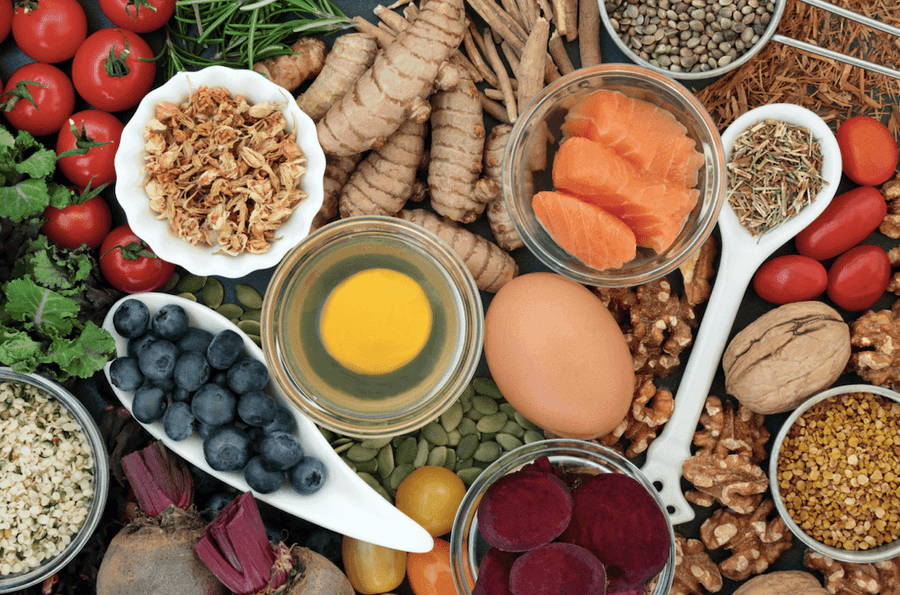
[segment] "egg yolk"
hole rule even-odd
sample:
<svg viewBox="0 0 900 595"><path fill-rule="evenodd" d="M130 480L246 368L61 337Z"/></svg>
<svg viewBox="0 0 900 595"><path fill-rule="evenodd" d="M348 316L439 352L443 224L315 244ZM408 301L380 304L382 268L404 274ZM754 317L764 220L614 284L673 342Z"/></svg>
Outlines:
<svg viewBox="0 0 900 595"><path fill-rule="evenodd" d="M319 326L320 337L327 352L344 367L361 374L376 375L392 372L411 362L423 349L429 337L432 324L432 311L425 293L421 286L405 274L387 268L375 268L356 273L343 281L332 290L324 302L320 315Z"/></svg>

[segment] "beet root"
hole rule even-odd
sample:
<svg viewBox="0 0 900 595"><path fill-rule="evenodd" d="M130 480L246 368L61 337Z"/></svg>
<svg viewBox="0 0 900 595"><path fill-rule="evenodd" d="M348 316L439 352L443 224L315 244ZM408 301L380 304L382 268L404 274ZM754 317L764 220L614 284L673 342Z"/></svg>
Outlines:
<svg viewBox="0 0 900 595"><path fill-rule="evenodd" d="M548 544L561 534L569 523L572 513L572 498L562 481L553 475L540 471L517 471L497 479L486 491L478 508L477 514L479 530L489 544L502 550L510 552L526 551Z"/></svg>
<svg viewBox="0 0 900 595"><path fill-rule="evenodd" d="M272 595L355 595L355 591L346 575L333 563L323 556L307 548L294 545L290 548L290 554L294 572L283 585L274 591Z"/></svg>
<svg viewBox="0 0 900 595"><path fill-rule="evenodd" d="M208 569L196 555L193 548L203 529L204 523L192 506L188 511L170 508L156 517L140 516L120 531L111 541L99 569L96 584L97 595L226 595L229 591Z"/></svg>
<svg viewBox="0 0 900 595"><path fill-rule="evenodd" d="M505 552L496 548L489 548L479 565L477 581L471 595L512 595L509 584L509 579L512 566L520 554L509 552Z"/></svg>
<svg viewBox="0 0 900 595"><path fill-rule="evenodd" d="M654 498L639 482L628 476L615 473L604 473L586 479L572 492L573 504L572 520L562 535L560 540L582 546L594 554L605 565L608 581L608 593L642 591L642 586L662 569L668 560L670 551L670 535L667 519Z"/></svg>
<svg viewBox="0 0 900 595"><path fill-rule="evenodd" d="M512 566L509 580L510 590L513 595L543 595L551 593L555 595L605 595L606 576L603 564L588 549L569 543L556 542L541 547L519 556Z"/></svg>

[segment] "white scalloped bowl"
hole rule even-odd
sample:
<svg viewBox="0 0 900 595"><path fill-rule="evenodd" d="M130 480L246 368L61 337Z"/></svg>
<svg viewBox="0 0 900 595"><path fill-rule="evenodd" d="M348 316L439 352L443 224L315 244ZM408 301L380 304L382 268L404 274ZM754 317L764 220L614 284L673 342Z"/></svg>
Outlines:
<svg viewBox="0 0 900 595"><path fill-rule="evenodd" d="M298 107L290 92L254 71L213 66L194 72L179 72L161 86L149 92L138 105L134 114L125 126L115 160L117 198L125 213L132 230L146 242L160 258L176 264L197 275L218 275L236 279L254 271L274 267L287 252L308 235L313 218L322 205L325 158L317 139L315 123ZM218 246L192 245L176 236L165 219L159 220L149 207L149 198L144 189L145 155L143 133L144 126L155 114L155 104L163 100L179 103L203 85L226 88L234 94L242 94L252 105L266 100L283 103L288 130L296 133L297 141L307 158L307 171L303 179L302 186L308 197L278 230L269 250L262 254L243 254L234 256L219 252Z"/></svg>

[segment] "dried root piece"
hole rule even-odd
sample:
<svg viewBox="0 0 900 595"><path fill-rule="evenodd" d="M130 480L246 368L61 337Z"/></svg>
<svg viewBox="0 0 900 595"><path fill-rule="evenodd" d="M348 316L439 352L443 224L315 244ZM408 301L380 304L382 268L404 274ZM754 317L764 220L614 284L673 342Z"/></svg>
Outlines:
<svg viewBox="0 0 900 595"><path fill-rule="evenodd" d="M755 464L761 463L766 457L765 445L770 434L764 425L764 415L752 412L742 405L736 410L731 401L722 402L718 397L710 395L706 401L705 408L700 418L700 423L704 429L696 432L692 442L699 447L698 454L706 454L724 456L735 454L743 456Z"/></svg>
<svg viewBox="0 0 900 595"><path fill-rule="evenodd" d="M718 592L723 586L722 576L718 568L711 558L700 540L686 538L676 532L675 537L676 562L673 583L668 595L702 595L704 591L713 592Z"/></svg>
<svg viewBox="0 0 900 595"><path fill-rule="evenodd" d="M510 251L524 246L524 242L514 226L508 211L503 195L501 193L487 206L487 218L495 239L502 249ZM496 183L498 187L502 187L502 180L501 171L503 155L512 127L506 124L499 124L494 127L488 135L485 142L484 155L484 169L485 175Z"/></svg>
<svg viewBox="0 0 900 595"><path fill-rule="evenodd" d="M740 514L747 514L756 509L762 500L762 495L768 488L768 480L762 468L740 455L734 454L723 456L707 454L697 454L687 459L683 465L683 476L700 491L710 496L723 505Z"/></svg>
<svg viewBox="0 0 900 595"><path fill-rule="evenodd" d="M868 311L850 323L852 353L849 362L849 367L865 381L896 390L900 387L900 351L896 348L900 343L900 300L893 305L892 310Z"/></svg>
<svg viewBox="0 0 900 595"><path fill-rule="evenodd" d="M598 2L580 1L578 5L578 38L579 52L582 68L599 65L602 61L600 41L601 20Z"/></svg>
<svg viewBox="0 0 900 595"><path fill-rule="evenodd" d="M364 154L360 154L344 157L327 156L323 182L324 192L323 205L315 216L311 226L311 232L319 229L338 215L339 203L339 197L344 186L348 181L362 159Z"/></svg>
<svg viewBox="0 0 900 595"><path fill-rule="evenodd" d="M710 280L714 273L714 261L718 247L715 239L711 234L698 251L693 254L687 261L680 266L684 282L684 298L690 305L695 306L707 300L711 293Z"/></svg>
<svg viewBox="0 0 900 595"><path fill-rule="evenodd" d="M335 39L332 49L325 58L325 62L319 74L306 91L297 98L297 105L314 121L318 121L339 98L343 97L352 85L373 63L377 49L375 38L368 33L348 33Z"/></svg>
<svg viewBox="0 0 900 595"><path fill-rule="evenodd" d="M461 227L449 218L442 218L422 208L412 210L401 210L398 216L403 219L420 225L439 236L443 240L460 256L473 276L479 289L490 292L495 292L518 274L518 266L511 256L494 243Z"/></svg>
<svg viewBox="0 0 900 595"><path fill-rule="evenodd" d="M307 80L318 75L322 70L326 59L327 47L322 40L312 37L303 37L291 46L292 54L284 55L266 59L255 63L252 69L265 76L271 81L292 92Z"/></svg>

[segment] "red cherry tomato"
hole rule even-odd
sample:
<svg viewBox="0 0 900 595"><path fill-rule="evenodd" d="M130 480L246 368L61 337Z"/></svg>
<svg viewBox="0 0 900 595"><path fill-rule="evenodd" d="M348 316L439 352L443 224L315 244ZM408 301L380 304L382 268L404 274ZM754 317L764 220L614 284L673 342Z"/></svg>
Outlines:
<svg viewBox="0 0 900 595"><path fill-rule="evenodd" d="M59 158L58 165L65 177L76 186L85 187L90 183L94 188L115 179L114 157L119 145L124 126L120 120L107 112L96 110L85 110L73 114L69 122L60 128L55 152L59 155L74 149L87 148L86 153L78 155L69 155ZM76 132L72 130L73 125Z"/></svg>
<svg viewBox="0 0 900 595"><path fill-rule="evenodd" d="M828 271L827 295L839 307L849 311L858 311L870 308L884 293L891 278L891 265L886 252L878 246L865 244L852 248L837 258Z"/></svg>
<svg viewBox="0 0 900 595"><path fill-rule="evenodd" d="M100 0L99 5L105 16L116 26L139 33L147 33L160 28L174 15L176 4L175 0Z"/></svg>
<svg viewBox="0 0 900 595"><path fill-rule="evenodd" d="M150 248L126 224L113 229L101 243L99 260L101 271L108 282L118 289L127 293L134 293L152 291L164 285L174 273L175 265L155 256Z"/></svg>
<svg viewBox="0 0 900 595"><path fill-rule="evenodd" d="M768 302L780 305L795 302L813 300L822 294L827 287L828 277L825 267L818 261L802 255L785 255L771 259L760 266L753 278L753 288L759 296Z"/></svg>
<svg viewBox="0 0 900 595"><path fill-rule="evenodd" d="M446 540L435 538L432 550L425 553L408 553L407 558L407 579L412 590L415 595L456 595L457 591L454 585L450 563L450 545Z"/></svg>
<svg viewBox="0 0 900 595"><path fill-rule="evenodd" d="M795 242L797 251L801 254L817 260L826 260L839 255L860 242L879 227L887 212L886 201L878 190L870 186L863 186L838 195L813 222L796 235Z"/></svg>
<svg viewBox="0 0 900 595"><path fill-rule="evenodd" d="M25 130L35 136L43 136L57 133L74 111L75 99L75 91L71 81L63 71L53 65L40 63L28 63L17 69L6 84L2 98L4 105L13 104L12 110L6 111L7 121L18 130Z"/></svg>
<svg viewBox="0 0 900 595"><path fill-rule="evenodd" d="M20 50L29 57L38 62L53 63L63 62L73 57L87 35L87 20L85 12L78 0L33 0L26 6L15 6L12 22L12 32L16 43Z"/></svg>
<svg viewBox="0 0 900 595"><path fill-rule="evenodd" d="M73 204L61 209L48 205L43 214L46 221L41 228L41 232L51 241L60 246L71 249L77 248L83 244L93 249L99 247L110 231L112 222L111 212L105 200L100 195L96 195L78 204Z"/></svg>
<svg viewBox="0 0 900 595"><path fill-rule="evenodd" d="M12 20L14 12L12 0L0 0L0 44L4 41L10 32L12 25Z"/></svg>
<svg viewBox="0 0 900 595"><path fill-rule="evenodd" d="M867 186L876 186L888 180L895 172L898 162L898 146L894 137L885 125L870 116L857 116L849 119L839 126L836 135L841 154L844 173L857 184Z"/></svg>
<svg viewBox="0 0 900 595"><path fill-rule="evenodd" d="M117 112L136 106L153 85L156 70L154 62L148 62L154 55L150 47L137 33L121 28L103 28L89 36L75 54L72 65L72 73L75 89L91 106L106 111Z"/></svg>

